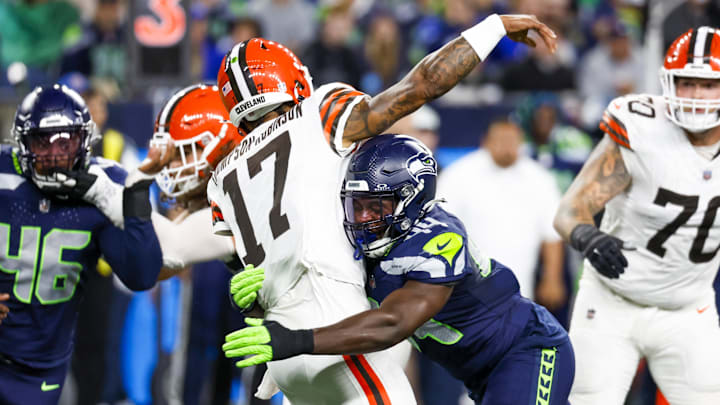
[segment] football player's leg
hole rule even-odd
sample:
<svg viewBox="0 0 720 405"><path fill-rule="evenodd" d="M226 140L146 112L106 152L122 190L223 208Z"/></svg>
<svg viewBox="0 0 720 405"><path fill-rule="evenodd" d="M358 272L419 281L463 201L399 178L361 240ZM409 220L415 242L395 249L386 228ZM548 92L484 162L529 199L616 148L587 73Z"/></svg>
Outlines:
<svg viewBox="0 0 720 405"><path fill-rule="evenodd" d="M720 330L713 294L708 293L694 305L682 310L674 311L659 311L648 333L652 338L652 348L648 353L649 368L660 389L669 402L674 405L701 405L720 404Z"/></svg>
<svg viewBox="0 0 720 405"><path fill-rule="evenodd" d="M523 404L568 405L568 397L575 372L575 361L572 347L568 342L557 347L549 348L540 348L536 347L512 351L503 358L490 375L483 393L477 396L476 403L480 405L506 405Z"/></svg>
<svg viewBox="0 0 720 405"><path fill-rule="evenodd" d="M575 351L576 363L576 374L569 401L574 405L622 405L632 382L640 357L639 351L631 339L633 321L640 313L641 309L623 300L611 292L596 279L584 275L581 281L573 312L570 328L570 338Z"/></svg>
<svg viewBox="0 0 720 405"><path fill-rule="evenodd" d="M293 405L314 404L343 404L347 405L380 403L415 404L413 392L400 364L396 362L397 357L385 351L371 354L351 356L314 356L306 355L268 363L268 369L278 386L285 394ZM370 308L363 287L330 279L313 271L309 271L266 315L266 319L277 321L290 328L311 328L331 324Z"/></svg>
<svg viewBox="0 0 720 405"><path fill-rule="evenodd" d="M6 359L0 357L0 403L4 405L22 405L26 404L41 405L55 405L58 403L67 371L67 365L62 365L48 370L32 369L11 363Z"/></svg>

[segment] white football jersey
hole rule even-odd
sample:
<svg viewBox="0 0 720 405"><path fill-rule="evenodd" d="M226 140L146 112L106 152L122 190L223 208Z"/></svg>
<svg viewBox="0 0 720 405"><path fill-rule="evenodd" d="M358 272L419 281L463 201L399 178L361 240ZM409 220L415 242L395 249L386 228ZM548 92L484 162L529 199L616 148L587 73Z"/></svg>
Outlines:
<svg viewBox="0 0 720 405"><path fill-rule="evenodd" d="M354 260L352 248L345 236L342 223L343 213L340 197L340 189L347 161L343 158L353 151L356 145L346 148L342 146L343 129L352 109L363 99L368 96L344 84L334 83L320 87L308 98L280 117L264 123L252 131L217 167L208 185L208 197L211 202L214 232L234 235L237 254L245 263L265 268L266 279L257 297L264 308L271 308L305 271L312 268L334 279L364 286L365 274L361 262Z"/></svg>
<svg viewBox="0 0 720 405"><path fill-rule="evenodd" d="M600 128L619 144L626 168L632 177L631 185L625 191L608 202L600 229L636 246L637 250L622 250L629 264L619 279L599 278L614 291L639 304L672 309L684 306L696 300L700 291L710 288L719 266L720 227L716 218L720 204L720 158L709 160L696 151L681 128L672 123L666 116L667 105L661 96L630 95L613 100L606 109ZM586 259L585 266L591 266Z"/></svg>

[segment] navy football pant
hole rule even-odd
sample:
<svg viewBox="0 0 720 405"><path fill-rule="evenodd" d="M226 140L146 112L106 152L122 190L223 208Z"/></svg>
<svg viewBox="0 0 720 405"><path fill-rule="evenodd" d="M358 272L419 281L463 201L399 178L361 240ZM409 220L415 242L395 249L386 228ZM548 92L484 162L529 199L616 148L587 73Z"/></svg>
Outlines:
<svg viewBox="0 0 720 405"><path fill-rule="evenodd" d="M555 348L529 348L512 351L501 360L489 376L487 383L483 392L474 392L469 395L477 405L569 405L568 398L575 373L575 363L574 352L569 341Z"/></svg>
<svg viewBox="0 0 720 405"><path fill-rule="evenodd" d="M54 405L58 403L67 371L67 364L48 369L34 369L20 365L0 356L0 404L5 405Z"/></svg>

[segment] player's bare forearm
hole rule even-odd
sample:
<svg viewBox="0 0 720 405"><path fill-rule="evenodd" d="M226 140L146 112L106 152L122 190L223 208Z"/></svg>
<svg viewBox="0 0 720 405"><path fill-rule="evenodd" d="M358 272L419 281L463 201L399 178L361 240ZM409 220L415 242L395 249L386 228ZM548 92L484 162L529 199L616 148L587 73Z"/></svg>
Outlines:
<svg viewBox="0 0 720 405"><path fill-rule="evenodd" d="M393 292L384 300L380 308L363 312L332 325L314 330L314 354L339 354L364 353L382 350L398 343L411 335L419 327L442 309L452 292L452 287L422 283L414 281L408 281L404 287Z"/></svg>
<svg viewBox="0 0 720 405"><path fill-rule="evenodd" d="M479 57L464 38L458 37L435 52L426 56L400 81L391 87L374 97L368 102L357 106L349 117L345 130L345 139L351 142L364 139L381 133L401 118L414 111L424 104L444 94L466 76L480 61Z"/></svg>
<svg viewBox="0 0 720 405"><path fill-rule="evenodd" d="M554 223L555 229L567 242L572 231L578 224L593 224L593 216L602 210L608 201L628 188L631 183L631 177L625 165L618 145L606 136L597 146L563 197L555 217Z"/></svg>
<svg viewBox="0 0 720 405"><path fill-rule="evenodd" d="M462 36L451 41L436 51L424 57L401 81L374 97L368 102L363 102L355 108L349 118L345 128L344 137L346 144L364 139L381 133L402 117L414 111L424 104L444 94L457 84L481 62L480 58L466 38ZM527 33L532 30L538 34L550 52L554 52L557 46L557 38L554 32L533 15L504 15L499 16L508 37L514 41L523 43L533 47L537 44ZM483 30L482 35L489 34L488 41L492 41L492 34Z"/></svg>

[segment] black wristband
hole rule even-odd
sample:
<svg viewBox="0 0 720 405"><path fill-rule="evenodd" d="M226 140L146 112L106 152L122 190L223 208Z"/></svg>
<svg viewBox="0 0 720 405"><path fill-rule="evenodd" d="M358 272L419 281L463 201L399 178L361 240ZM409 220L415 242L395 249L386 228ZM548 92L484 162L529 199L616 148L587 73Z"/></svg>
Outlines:
<svg viewBox="0 0 720 405"><path fill-rule="evenodd" d="M293 330L288 329L276 322L272 321L268 321L263 324L268 330L271 337L270 345L273 350L273 360L280 360L302 354L312 353L314 349L314 334L312 329Z"/></svg>
<svg viewBox="0 0 720 405"><path fill-rule="evenodd" d="M143 180L123 189L123 217L136 217L145 220L150 220L151 216L152 208L149 197L149 188L153 181L154 180Z"/></svg>
<svg viewBox="0 0 720 405"><path fill-rule="evenodd" d="M580 224L575 227L572 231L570 235L570 245L579 251L584 254L585 251L590 241L594 239L597 235L602 233L598 228L593 225L587 224Z"/></svg>

